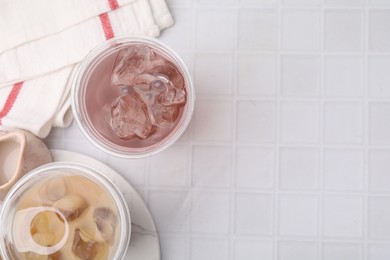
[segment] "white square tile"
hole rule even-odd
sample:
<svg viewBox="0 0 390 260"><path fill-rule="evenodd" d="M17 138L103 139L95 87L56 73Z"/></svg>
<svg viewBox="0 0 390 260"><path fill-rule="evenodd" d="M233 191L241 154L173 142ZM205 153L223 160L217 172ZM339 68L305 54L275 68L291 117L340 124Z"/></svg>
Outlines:
<svg viewBox="0 0 390 260"><path fill-rule="evenodd" d="M320 43L320 14L318 10L314 9L304 9L300 10L290 9L292 10L287 9L282 11L282 48L285 50L318 50Z"/></svg>
<svg viewBox="0 0 390 260"><path fill-rule="evenodd" d="M196 86L196 90L197 94L214 95L228 95L232 94L232 77L233 73L232 64L232 57L227 54L197 54L195 57L194 80Z"/></svg>
<svg viewBox="0 0 390 260"><path fill-rule="evenodd" d="M275 172L275 154L274 149L270 148L244 147L238 147L236 151L236 182L236 186L242 188L252 188L269 189L273 187L274 180L273 179Z"/></svg>
<svg viewBox="0 0 390 260"><path fill-rule="evenodd" d="M277 14L275 10L253 9L240 9L239 13L238 22L238 45L239 49L244 50L277 50Z"/></svg>
<svg viewBox="0 0 390 260"><path fill-rule="evenodd" d="M345 7L358 6L363 4L364 2L364 0L325 0L325 4L327 5L334 6L341 6Z"/></svg>
<svg viewBox="0 0 390 260"><path fill-rule="evenodd" d="M77 140L77 139L70 138L68 139L67 139L63 146L64 150L67 150L78 153L83 154L98 160L102 162L105 162L107 155L96 147L90 142L85 139L81 139Z"/></svg>
<svg viewBox="0 0 390 260"><path fill-rule="evenodd" d="M324 77L325 83L325 93L327 96L348 97L357 97L362 96L363 92L363 86L364 64L362 56L327 56L325 60L325 73Z"/></svg>
<svg viewBox="0 0 390 260"><path fill-rule="evenodd" d="M231 172L231 168L232 154L231 148L227 147L207 146L195 146L193 150L192 169L192 186L211 187L226 187L229 185L229 181Z"/></svg>
<svg viewBox="0 0 390 260"><path fill-rule="evenodd" d="M190 8L170 8L171 13L175 19L175 23L169 30L165 30L161 35L160 39L171 47L177 51L182 50L187 51L192 50L192 43L191 41L193 33L193 20L194 22L192 11Z"/></svg>
<svg viewBox="0 0 390 260"><path fill-rule="evenodd" d="M362 49L363 43L363 15L362 11L358 10L328 10L325 14L325 49L329 51L343 51L347 52L358 51Z"/></svg>
<svg viewBox="0 0 390 260"><path fill-rule="evenodd" d="M388 32L390 28L390 10L371 10L369 14L369 46L370 50L375 51L390 51L390 36Z"/></svg>
<svg viewBox="0 0 390 260"><path fill-rule="evenodd" d="M187 182L188 162L188 147L183 145L176 145L171 147L152 157L151 158L150 169L150 173L149 180L151 185L174 186L180 187L184 187Z"/></svg>
<svg viewBox="0 0 390 260"><path fill-rule="evenodd" d="M168 6L177 6L186 5L190 5L193 0L166 0Z"/></svg>
<svg viewBox="0 0 390 260"><path fill-rule="evenodd" d="M62 142L56 141L59 139L53 138L48 138L50 139L45 139L44 142L46 146L50 149L59 150L64 150L64 144Z"/></svg>
<svg viewBox="0 0 390 260"><path fill-rule="evenodd" d="M196 42L196 46L199 51L215 50L232 50L234 47L234 39L235 37L233 27L234 29L234 21L236 21L236 17L234 12L228 9L198 9L197 16Z"/></svg>
<svg viewBox="0 0 390 260"><path fill-rule="evenodd" d="M227 239L211 238L194 238L191 242L191 260L224 260L228 259L229 251L228 252L229 247L229 243Z"/></svg>
<svg viewBox="0 0 390 260"><path fill-rule="evenodd" d="M353 243L325 243L323 246L323 260L359 260L363 259L363 250L362 245Z"/></svg>
<svg viewBox="0 0 390 260"><path fill-rule="evenodd" d="M146 175L145 166L146 159L133 160L125 159L117 157L112 156L108 156L107 161L109 166L115 170L119 173L127 180L132 184L135 185L142 185L146 182L144 180Z"/></svg>
<svg viewBox="0 0 390 260"><path fill-rule="evenodd" d="M218 4L222 4L229 5L233 4L237 1L239 0L196 0L197 3L201 5L213 5L211 6Z"/></svg>
<svg viewBox="0 0 390 260"><path fill-rule="evenodd" d="M352 191L360 191L363 189L364 159L363 151L355 149L326 149L324 152L324 180L323 178L324 188L327 190Z"/></svg>
<svg viewBox="0 0 390 260"><path fill-rule="evenodd" d="M290 190L298 190L302 189L307 190L313 190L318 188L319 170L319 153L318 149L314 148L282 148L280 151L280 178L279 182L280 184L280 188Z"/></svg>
<svg viewBox="0 0 390 260"><path fill-rule="evenodd" d="M368 82L370 96L375 97L382 98L386 98L390 97L390 88L388 87L390 84L390 73L388 73L388 69L386 69L390 67L390 56L380 55L382 56L370 56L368 62L368 76L369 84Z"/></svg>
<svg viewBox="0 0 390 260"><path fill-rule="evenodd" d="M271 142L275 140L276 116L276 110L275 103L271 101L251 101L239 101L237 104L237 140L245 142Z"/></svg>
<svg viewBox="0 0 390 260"><path fill-rule="evenodd" d="M390 116L390 102L371 102L369 108L369 139L371 143L380 144L386 144L390 143L390 120L388 120Z"/></svg>
<svg viewBox="0 0 390 260"><path fill-rule="evenodd" d="M59 138L63 137L66 131L64 128L54 127L50 132L48 136L44 139L43 140L45 143L48 140ZM72 127L71 125L69 128L66 129L68 129Z"/></svg>
<svg viewBox="0 0 390 260"><path fill-rule="evenodd" d="M361 143L363 135L362 122L362 104L358 102L329 102L325 104L324 113L325 122L324 123L324 127L325 141L328 143Z"/></svg>
<svg viewBox="0 0 390 260"><path fill-rule="evenodd" d="M368 205L368 237L372 239L390 239L390 196L373 196L369 198Z"/></svg>
<svg viewBox="0 0 390 260"><path fill-rule="evenodd" d="M278 260L304 260L302 259L309 260L315 260L317 259L318 251L318 247L316 242L293 241L280 241L278 247L278 253L279 255Z"/></svg>
<svg viewBox="0 0 390 260"><path fill-rule="evenodd" d="M189 198L187 192L177 191L151 191L149 195L149 201L148 205L155 220L159 232L183 232L188 231L188 212Z"/></svg>
<svg viewBox="0 0 390 260"><path fill-rule="evenodd" d="M281 138L282 142L293 143L315 143L319 141L319 124L320 126L319 117L320 115L318 102L297 102L293 101L289 102L281 102L281 115L280 130Z"/></svg>
<svg viewBox="0 0 390 260"><path fill-rule="evenodd" d="M390 259L390 245L388 244L370 244L368 247L368 260L386 260Z"/></svg>
<svg viewBox="0 0 390 260"><path fill-rule="evenodd" d="M196 232L208 233L227 234L229 230L229 222L230 202L229 193L225 192L199 191L193 191L192 194L191 223L191 231Z"/></svg>
<svg viewBox="0 0 390 260"><path fill-rule="evenodd" d="M362 220L363 212L363 200L361 196L353 195L327 195L324 197L323 208L323 232L325 236L332 237L362 237L363 219Z"/></svg>
<svg viewBox="0 0 390 260"><path fill-rule="evenodd" d="M264 54L260 55L250 53L252 54L239 54L238 59L238 93L241 95L261 95L268 96L276 94L277 86L277 61L275 55L270 55Z"/></svg>
<svg viewBox="0 0 390 260"><path fill-rule="evenodd" d="M234 249L234 260L247 260L251 259L272 260L273 258L273 243L274 242L265 240L247 239L237 239L235 240Z"/></svg>
<svg viewBox="0 0 390 260"><path fill-rule="evenodd" d="M282 57L281 80L281 91L283 96L317 96L319 92L320 63L319 56L311 55L287 55Z"/></svg>
<svg viewBox="0 0 390 260"><path fill-rule="evenodd" d="M253 194L239 193L236 194L235 217L235 232L238 234L248 234L267 235L271 235L273 232L274 208L274 198L272 195L260 194Z"/></svg>
<svg viewBox="0 0 390 260"><path fill-rule="evenodd" d="M371 191L390 191L390 150L371 150L369 153L369 159L368 163L369 169L369 187Z"/></svg>
<svg viewBox="0 0 390 260"><path fill-rule="evenodd" d="M79 127L78 126L77 122L74 119L71 124L63 133L64 137L67 138L75 139L79 139L84 136L83 135Z"/></svg>
<svg viewBox="0 0 390 260"><path fill-rule="evenodd" d="M186 238L181 237L160 236L161 249L162 251L161 253L164 257L164 259L175 260L179 260L188 259L189 251L189 242Z"/></svg>
<svg viewBox="0 0 390 260"><path fill-rule="evenodd" d="M291 194L287 195L281 195L279 198L279 231L280 235L285 236L316 236L318 233L318 200L317 196L313 195L303 195L298 194L296 195ZM311 258L300 258L303 259L313 259Z"/></svg>
<svg viewBox="0 0 390 260"><path fill-rule="evenodd" d="M252 4L261 6L266 5L273 5L277 4L277 1L279 0L238 0L239 3L244 4Z"/></svg>
<svg viewBox="0 0 390 260"><path fill-rule="evenodd" d="M390 1L388 0L369 0L369 3L375 5L390 5Z"/></svg>
<svg viewBox="0 0 390 260"><path fill-rule="evenodd" d="M227 141L232 140L232 124L233 104L231 101L219 100L197 100L195 110L193 116L193 126L192 128L194 135L195 140L206 141Z"/></svg>
<svg viewBox="0 0 390 260"><path fill-rule="evenodd" d="M321 1L319 0L281 0L282 4L287 5L319 5Z"/></svg>
<svg viewBox="0 0 390 260"><path fill-rule="evenodd" d="M146 189L142 187L135 187L135 189L144 201L147 202L148 191L144 190Z"/></svg>

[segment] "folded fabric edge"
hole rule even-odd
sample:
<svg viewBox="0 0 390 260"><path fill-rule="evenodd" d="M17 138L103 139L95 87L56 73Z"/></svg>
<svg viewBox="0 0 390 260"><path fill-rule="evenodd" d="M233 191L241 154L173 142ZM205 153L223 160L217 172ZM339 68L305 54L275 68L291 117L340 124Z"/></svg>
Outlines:
<svg viewBox="0 0 390 260"><path fill-rule="evenodd" d="M71 124L73 120L73 113L72 111L70 99L67 99L66 101L58 112L55 116L53 124L53 127L56 127L65 128L71 125Z"/></svg>
<svg viewBox="0 0 390 260"><path fill-rule="evenodd" d="M72 123L73 119L73 113L72 113L70 97L72 86L75 74L78 68L78 64L74 65L71 72L70 72L66 85L63 96L62 101L58 108L58 111L54 114L53 127L63 127L63 128L67 127Z"/></svg>
<svg viewBox="0 0 390 260"><path fill-rule="evenodd" d="M156 23L159 27L160 29L164 29L172 25L174 21L173 20L172 16L169 10L165 0L148 0Z"/></svg>
<svg viewBox="0 0 390 260"><path fill-rule="evenodd" d="M155 18L156 20L156 22L160 29L161 30L165 29L172 26L174 24L174 20L172 15L170 15L172 14L168 12L163 15L157 18Z"/></svg>
<svg viewBox="0 0 390 260"><path fill-rule="evenodd" d="M39 125L32 126L28 126L20 124L16 121L9 122L7 126L0 126L0 128L15 128L15 127L33 132L36 135L41 138L45 138L50 132L53 127L67 127L71 124L73 120L73 116L71 107L70 96L71 80L73 76L73 72L69 74L66 88L62 95L62 99L53 116L48 119L45 123ZM174 22L172 15L171 15L168 10L164 13L160 12L158 17L154 16L155 24L152 26L145 28L135 33L129 35L134 35L141 34L153 37L158 37L160 34L160 30L171 26ZM34 80L47 77L56 72L67 68L70 66L65 66L65 67L51 71L47 72L43 74L26 79L26 81ZM20 80L14 80L16 81L6 83L1 85L0 88L3 87L8 86L15 83ZM124 35L116 35L119 36L126 36Z"/></svg>
<svg viewBox="0 0 390 260"><path fill-rule="evenodd" d="M15 39L15 44L13 45L7 45L7 47L1 48L0 49L0 54L9 50L12 49L16 48L20 46L46 37L52 34L59 33L73 26L77 26L77 25L102 13L109 12L130 4L138 0L125 0L121 1L113 0L106 0L106 5L107 5L106 9L99 9L99 12L91 12L91 14L87 15L84 17L80 17L76 22L67 24L62 26L58 29L56 30L52 29L48 29L48 33L37 36L35 36L23 41L20 40L16 41ZM45 28L50 28L50 24L46 23L45 24ZM15 15L15 17L20 17L20 15ZM99 8L94 8L97 9ZM23 32L18 32L21 33Z"/></svg>
<svg viewBox="0 0 390 260"><path fill-rule="evenodd" d="M49 74L44 77L23 82L0 89L2 93L1 100L3 107L0 113L1 114L0 129L14 129L14 128L26 130L41 138L45 138L50 132L55 123L63 126L67 126L71 123L72 119L69 112L70 108L70 104L69 95L71 87L71 79L73 66L69 66L54 73Z"/></svg>
<svg viewBox="0 0 390 260"><path fill-rule="evenodd" d="M15 70L7 73L0 74L0 78L3 76L4 80L0 82L0 87L1 87L16 83L23 80L28 80L40 77L46 74L50 73L59 69L59 68L69 66L67 65L80 61L82 56L81 51L73 55L69 56L62 62L68 64L61 64L64 66L54 66L51 71L47 64L48 63L43 62L38 68L34 67L28 67L23 69L18 67L19 71ZM158 37L160 34L160 28L163 29L168 27L173 24L173 19L167 8L163 10L158 10L158 12L151 12L149 18L151 20L144 23L145 27L140 30L134 31L127 29L128 35L142 34L147 35L153 37ZM15 55L18 54L25 53L29 49L27 45L22 47L17 48L3 57L3 60L8 60L15 61ZM114 11L110 12L110 14L118 10L134 4L135 7L138 3L142 3L142 1L139 2L135 1L127 5L122 7ZM40 45L49 45L53 46L53 43L48 42L40 42ZM125 36L125 32L119 32L117 36ZM58 38L52 38L51 41L52 41ZM0 57L6 54L3 52ZM148 4L144 3L144 8ZM121 26L118 26L121 30L123 30ZM160 25L156 22L159 21ZM15 66L18 66L15 62ZM160 1L165 3L163 0ZM18 48L23 48L23 50ZM16 74L20 74L19 76ZM9 79L7 82L7 78Z"/></svg>

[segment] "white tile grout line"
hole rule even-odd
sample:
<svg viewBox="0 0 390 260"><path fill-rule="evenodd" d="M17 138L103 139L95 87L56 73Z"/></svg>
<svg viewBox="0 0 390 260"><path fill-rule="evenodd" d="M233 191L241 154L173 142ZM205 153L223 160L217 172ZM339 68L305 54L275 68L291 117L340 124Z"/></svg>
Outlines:
<svg viewBox="0 0 390 260"><path fill-rule="evenodd" d="M151 186L150 184L151 160L151 159L152 158L148 157L143 160L145 160L144 169L144 178L145 186L144 184L145 190L145 201L149 207L150 201L149 201L151 189L152 184Z"/></svg>
<svg viewBox="0 0 390 260"><path fill-rule="evenodd" d="M281 135L280 131L281 113L281 106L280 95L282 86L281 85L281 73L282 69L281 56L280 52L282 44L282 31L281 27L282 17L281 4L281 0L277 0L277 26L278 29L277 34L277 51L276 55L277 61L276 86L277 86L275 103L276 111L276 117L275 128L276 132L274 146L274 184L274 205L273 234L273 260L279 259L279 208L280 200L279 195L279 191L280 151L280 145Z"/></svg>
<svg viewBox="0 0 390 260"><path fill-rule="evenodd" d="M237 154L237 146L236 142L237 138L237 106L238 104L234 97L231 101L233 114L232 123L232 133L231 137L232 139L231 154L232 158L230 175L229 198L229 205L230 203L229 212L229 250L229 260L234 260L235 256L235 247L236 239L235 241L236 221L235 223L236 217L235 213L236 211L236 201L237 193L235 192L236 184L236 176ZM239 25L240 9L237 3L234 13L236 22L233 29L235 38L232 63L233 91L233 96L235 97L237 95L239 86L238 85L238 56L237 52L239 44Z"/></svg>
<svg viewBox="0 0 390 260"><path fill-rule="evenodd" d="M365 100L372 102L390 102L390 97L382 97L384 98L376 97L370 97L364 98L363 96L351 97L326 96L320 97L320 95L316 95L314 96L284 96L278 97L281 101L288 102L299 102L306 101L308 102L317 101L321 99L327 103L353 102L361 102ZM275 101L277 95L266 95L262 96L258 95L259 96L253 95L241 95L233 98L239 101ZM207 94L200 94L196 96L202 100L232 100L232 94L217 95L213 94L205 95ZM329 57L329 55L324 55L325 57ZM364 56L363 54L358 56Z"/></svg>
<svg viewBox="0 0 390 260"><path fill-rule="evenodd" d="M265 189L257 188L248 188L235 188L233 192L241 193L262 194L267 195L271 195L275 193L275 188L263 188ZM314 195L318 194L319 190L317 189L310 189L305 190L299 189L281 189L277 192L281 195ZM346 196L351 195L357 196L362 195L362 190L350 190L346 191L338 190L322 190L323 195L336 196ZM191 190L197 192L206 191L226 192L230 191L230 187L217 187L201 186L196 187ZM188 190L184 187L177 187L171 186L171 187L155 185L153 187L149 187L150 191L173 191L184 192ZM381 191L375 192L371 191L367 191L370 197L390 197L390 191ZM143 185L135 185L136 187L143 188Z"/></svg>
<svg viewBox="0 0 390 260"><path fill-rule="evenodd" d="M344 147L355 149L357 148L362 149L363 143L356 143L347 142L343 143L323 143L321 147L329 149L333 148L335 149L340 148L346 148ZM237 146L253 147L262 148L272 148L276 146L275 142L267 142L265 141L261 142L253 143L242 141L236 141ZM318 142L309 142L305 143L293 142L283 142L283 144L279 144L280 148L286 147L290 147L295 148L293 147L312 148L318 148L319 146ZM223 141L193 141L192 144L195 145L216 145L222 147L230 147L231 145ZM366 147L370 149L390 149L390 143L388 144L367 144Z"/></svg>
<svg viewBox="0 0 390 260"><path fill-rule="evenodd" d="M191 186L192 188L192 180L193 144L190 140L193 140L193 130L187 127L187 152L188 150L187 159L187 169L186 182L187 202L188 203L186 211L186 215L188 216L188 220L186 224L188 232L189 233L185 236L186 244L185 242L186 247L185 251L186 259L191 259L191 236L188 235L191 234L192 218L191 213L193 196ZM197 13L192 0L187 7L191 8L191 28L192 32L190 44L191 56L191 60L189 65L191 68L191 75L193 82L196 96L195 75L195 51L196 29L196 21L197 21L196 17ZM192 121L190 125L193 124L193 117ZM196 102L195 105L196 108Z"/></svg>
<svg viewBox="0 0 390 260"><path fill-rule="evenodd" d="M192 173L193 154L194 144L193 142L190 142L189 153L189 157L190 159L188 163L189 164L188 173L188 183L189 187L188 194L188 224L189 236L187 236L187 242L188 246L187 251L187 259L192 259L192 240L193 236L192 231L192 216L191 212L193 204ZM195 65L196 45L197 23L197 16L198 12L194 2L196 0L191 0L192 20L192 37L191 41L192 59L191 61L193 81L195 91L196 91L195 72L196 68ZM189 134L189 139L193 140L194 133L192 128ZM195 110L196 108L196 102L195 104Z"/></svg>
<svg viewBox="0 0 390 260"><path fill-rule="evenodd" d="M370 0L365 0L364 20L363 21L364 27L364 31L363 36L365 40L363 41L364 55L364 66L363 70L364 74L363 95L364 98L363 105L363 159L365 163L363 165L363 211L362 224L363 252L363 260L367 260L369 256L368 255L368 210L368 194L367 196L369 182L368 157L369 151L368 153L369 133L369 114L368 99L370 91L369 89L368 62L369 40L369 16L368 1Z"/></svg>
<svg viewBox="0 0 390 260"><path fill-rule="evenodd" d="M319 101L319 157L318 186L319 190L318 197L318 238L317 243L318 249L317 256L319 260L322 259L323 253L323 203L324 196L323 195L325 171L324 170L324 145L325 136L324 132L325 118L324 114L325 110L323 97L325 96L325 86L324 82L325 76L325 54L324 56L326 38L325 31L325 12L324 7L322 1L321 1L319 9L320 17L319 16L320 22L319 21L320 31L319 42L320 60L319 87L320 100Z"/></svg>

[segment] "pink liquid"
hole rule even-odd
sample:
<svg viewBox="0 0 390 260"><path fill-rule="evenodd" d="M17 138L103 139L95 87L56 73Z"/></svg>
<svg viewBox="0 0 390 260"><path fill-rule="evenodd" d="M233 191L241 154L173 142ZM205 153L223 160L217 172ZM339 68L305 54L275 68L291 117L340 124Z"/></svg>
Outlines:
<svg viewBox="0 0 390 260"><path fill-rule="evenodd" d="M154 133L153 133L145 139L138 138L134 138L130 140L125 140L118 137L115 133L110 124L111 118L111 110L112 104L119 96L123 95L123 91L119 88L112 85L111 77L116 58L121 50L117 50L101 59L92 70L87 81L85 96L85 101L86 115L89 122L96 135L104 142L109 145L123 148L130 151L146 151L162 144L176 132L180 126L183 120L183 113L186 109L187 103L180 107L178 118L164 127L157 127ZM174 64L179 72L184 75L181 69L172 59L152 48L160 55ZM186 79L184 88L187 89Z"/></svg>

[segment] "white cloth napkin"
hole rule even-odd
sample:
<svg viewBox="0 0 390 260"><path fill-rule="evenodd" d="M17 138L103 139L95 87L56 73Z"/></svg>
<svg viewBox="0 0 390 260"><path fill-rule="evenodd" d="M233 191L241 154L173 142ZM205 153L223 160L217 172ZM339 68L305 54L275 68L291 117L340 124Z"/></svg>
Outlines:
<svg viewBox="0 0 390 260"><path fill-rule="evenodd" d="M14 128L25 129L42 138L46 137L53 126L65 127L70 124L72 117L70 110L69 94L71 86L71 76L77 65L92 48L107 39L117 36L134 35L144 35L158 37L161 30L172 25L173 20L164 0L16 0L0 0L0 66L0 129Z"/></svg>

